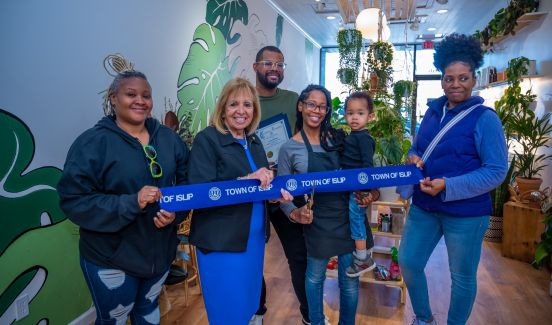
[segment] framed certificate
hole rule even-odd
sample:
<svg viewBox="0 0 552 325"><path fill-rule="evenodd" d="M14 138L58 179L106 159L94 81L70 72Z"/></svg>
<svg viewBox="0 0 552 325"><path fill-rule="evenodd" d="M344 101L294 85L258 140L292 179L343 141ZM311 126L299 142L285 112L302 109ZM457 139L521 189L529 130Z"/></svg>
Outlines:
<svg viewBox="0 0 552 325"><path fill-rule="evenodd" d="M267 158L271 167L277 164L279 150L282 144L288 141L292 134L287 115L281 113L260 122L258 129L256 130L256 134L261 141L265 150Z"/></svg>

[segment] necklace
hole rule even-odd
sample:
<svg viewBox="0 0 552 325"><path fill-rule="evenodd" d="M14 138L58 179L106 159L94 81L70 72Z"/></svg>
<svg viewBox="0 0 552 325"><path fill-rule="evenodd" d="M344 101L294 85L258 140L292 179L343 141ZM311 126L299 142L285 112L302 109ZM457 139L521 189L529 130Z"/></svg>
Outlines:
<svg viewBox="0 0 552 325"><path fill-rule="evenodd" d="M248 148L247 138L244 137L244 144L242 145L244 149L245 150L249 149Z"/></svg>

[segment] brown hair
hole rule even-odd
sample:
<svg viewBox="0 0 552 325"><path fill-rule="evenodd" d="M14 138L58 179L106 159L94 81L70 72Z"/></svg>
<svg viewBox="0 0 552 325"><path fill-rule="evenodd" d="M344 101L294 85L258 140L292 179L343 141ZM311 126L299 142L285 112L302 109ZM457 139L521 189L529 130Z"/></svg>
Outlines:
<svg viewBox="0 0 552 325"><path fill-rule="evenodd" d="M240 77L238 77L228 81L225 85L217 101L215 109L210 119L210 125L214 126L220 133L227 133L228 131L223 118L226 105L231 94L233 94L239 91L244 91L252 95L253 103L253 118L250 124L245 130L248 136L249 135L253 134L259 125L261 118L260 104L256 89L248 80Z"/></svg>

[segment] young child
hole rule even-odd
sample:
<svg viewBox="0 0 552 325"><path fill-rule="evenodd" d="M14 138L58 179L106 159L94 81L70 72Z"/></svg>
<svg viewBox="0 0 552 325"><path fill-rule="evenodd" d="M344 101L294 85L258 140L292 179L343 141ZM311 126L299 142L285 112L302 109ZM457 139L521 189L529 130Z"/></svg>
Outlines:
<svg viewBox="0 0 552 325"><path fill-rule="evenodd" d="M348 124L351 128L351 133L346 137L345 142L344 150L342 154L341 165L344 169L362 168L373 167L373 157L375 149L375 142L366 128L368 121L374 118L372 98L365 92L354 92L345 100L345 118ZM366 225L366 208L361 208L355 200L356 197L366 198L371 202L379 199L379 192L376 188L368 192L352 192L350 196L349 205L349 215L352 240L355 240L355 252L353 252L353 263L345 270L348 277L357 277L364 273L374 269L376 265L371 256L371 250L374 245L373 236L370 227Z"/></svg>

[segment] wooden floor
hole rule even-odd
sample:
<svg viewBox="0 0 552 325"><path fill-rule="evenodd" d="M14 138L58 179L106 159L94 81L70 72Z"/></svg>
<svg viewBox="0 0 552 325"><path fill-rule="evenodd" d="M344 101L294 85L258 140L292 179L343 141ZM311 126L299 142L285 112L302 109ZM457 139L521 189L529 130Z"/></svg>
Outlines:
<svg viewBox="0 0 552 325"><path fill-rule="evenodd" d="M549 287L550 275L548 271L534 269L529 264L502 257L500 253L500 244L484 242L478 277L478 293L468 325L489 324L552 324L552 299L549 295ZM264 319L264 325L301 324L301 319L297 302L291 286L287 263L275 231L272 231L273 236L267 246L264 273L268 286L267 303L268 311ZM412 309L408 297L405 306L399 303L399 289L370 284L361 284L356 324L410 324L413 317ZM428 277L431 305L438 324L446 324L446 319L450 296L450 278L448 268L446 248L442 240L431 257L426 270ZM208 325L202 297L196 285L190 289L189 307L185 307L184 290L183 284L167 287L166 299L172 304L170 310L162 317L161 324ZM338 323L338 291L336 279L327 279L325 286L325 312L333 325ZM376 257L377 261L383 264L386 258Z"/></svg>

